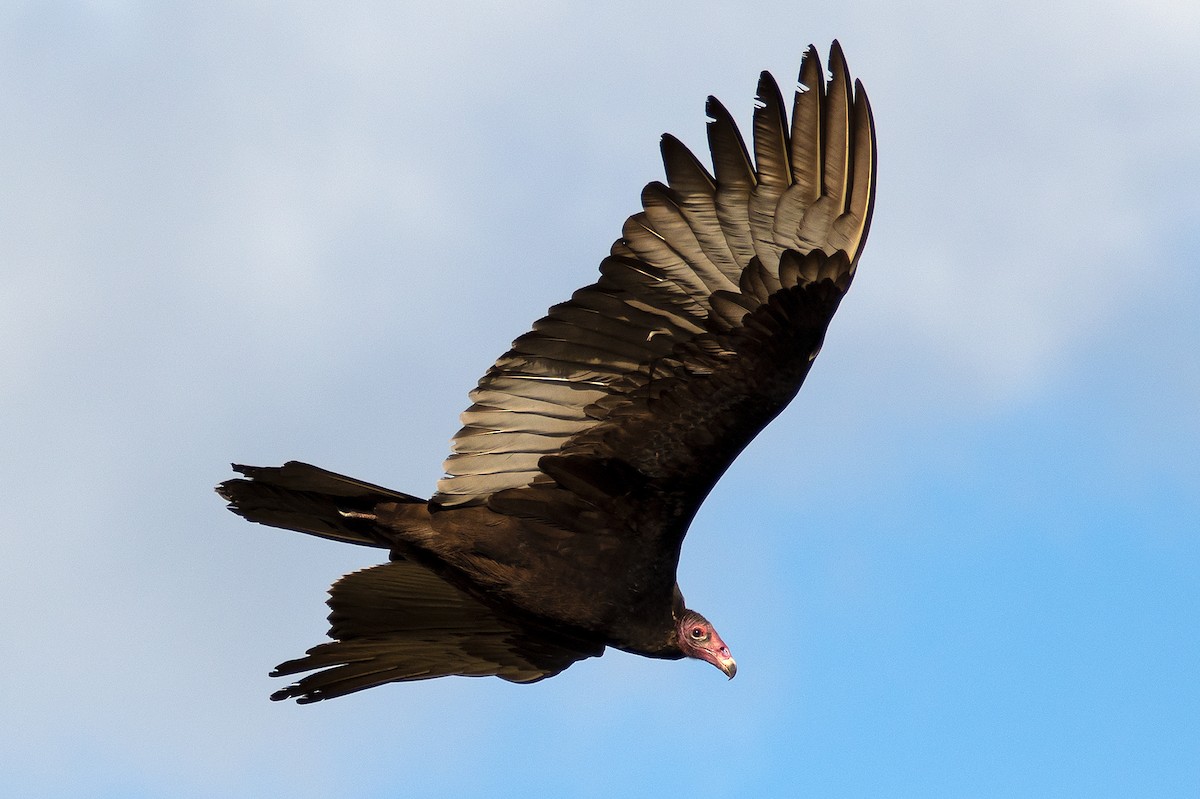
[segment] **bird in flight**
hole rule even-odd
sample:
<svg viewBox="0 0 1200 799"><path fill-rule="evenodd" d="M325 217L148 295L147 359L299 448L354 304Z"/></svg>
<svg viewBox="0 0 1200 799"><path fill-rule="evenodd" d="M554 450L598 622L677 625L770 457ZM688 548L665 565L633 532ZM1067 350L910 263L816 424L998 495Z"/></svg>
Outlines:
<svg viewBox="0 0 1200 799"><path fill-rule="evenodd" d="M628 218L594 282L552 308L487 371L473 391L434 496L429 501L294 461L279 467L232 466L242 476L217 486L232 511L254 522L389 551L389 562L343 576L330 588L330 640L275 668L271 676L304 675L270 698L317 702L386 683L455 675L494 676L522 684L548 678L610 646L651 658L705 660L733 678L736 662L710 621L687 606L675 578L683 539L704 498L739 453L795 396L820 349L829 323L849 286L869 230L875 191L876 153L872 113L861 83L852 84L839 43L833 42L826 74L813 46L804 55L790 120L775 79L762 72L752 124L752 156L725 106L711 96L706 104L712 172L670 134L660 140L667 183L652 182L641 192L642 211Z"/></svg>

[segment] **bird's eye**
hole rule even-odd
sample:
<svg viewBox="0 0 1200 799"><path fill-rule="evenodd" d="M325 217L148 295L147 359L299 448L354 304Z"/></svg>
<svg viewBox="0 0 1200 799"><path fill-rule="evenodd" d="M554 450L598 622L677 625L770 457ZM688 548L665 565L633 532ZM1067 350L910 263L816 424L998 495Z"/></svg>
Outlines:
<svg viewBox="0 0 1200 799"><path fill-rule="evenodd" d="M704 638L706 634L702 627L695 627L690 631L691 637L695 640L700 640Z"/></svg>

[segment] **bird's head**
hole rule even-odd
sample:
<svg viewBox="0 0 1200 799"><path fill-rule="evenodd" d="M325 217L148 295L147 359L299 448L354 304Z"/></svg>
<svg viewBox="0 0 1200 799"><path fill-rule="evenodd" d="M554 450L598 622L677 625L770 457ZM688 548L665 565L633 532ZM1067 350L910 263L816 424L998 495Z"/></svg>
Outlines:
<svg viewBox="0 0 1200 799"><path fill-rule="evenodd" d="M685 610L676 623L677 644L685 656L696 658L707 661L718 668L731 679L735 676L737 668L729 649L708 620L695 611Z"/></svg>

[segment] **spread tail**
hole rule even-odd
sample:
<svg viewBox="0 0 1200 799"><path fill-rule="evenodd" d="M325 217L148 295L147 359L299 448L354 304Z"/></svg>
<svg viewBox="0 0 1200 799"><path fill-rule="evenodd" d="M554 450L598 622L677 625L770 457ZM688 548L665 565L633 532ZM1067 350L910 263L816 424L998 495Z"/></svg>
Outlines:
<svg viewBox="0 0 1200 799"><path fill-rule="evenodd" d="M216 487L217 494L229 502L229 509L250 521L354 544L387 548L392 545L374 522L374 510L381 503L425 505L425 500L321 469L301 462L291 461L280 467L256 467L233 464L232 468L245 477L226 481Z"/></svg>

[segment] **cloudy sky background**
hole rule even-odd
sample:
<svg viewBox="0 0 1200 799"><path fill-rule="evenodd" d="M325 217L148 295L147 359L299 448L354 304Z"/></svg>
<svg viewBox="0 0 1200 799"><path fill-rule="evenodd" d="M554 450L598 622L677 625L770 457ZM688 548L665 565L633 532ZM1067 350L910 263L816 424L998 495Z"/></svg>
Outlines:
<svg viewBox="0 0 1200 799"><path fill-rule="evenodd" d="M8 796L828 796L1179 796L1200 794L1200 116L1200 10L1191 2L871 3L807 8L794 3L564 4L14 2L0 5L0 540L1 785ZM665 130L702 149L707 93L748 121L759 69L791 85L808 41L824 51L837 36L874 102L881 153L876 218L857 280L803 394L735 464L695 521L679 574L690 603L712 618L740 661L734 682L699 663L660 663L613 652L532 687L465 678L386 687L312 707L268 702L268 669L323 639L325 587L343 572L377 562L377 553L245 524L210 491L232 461L269 465L295 457L414 493L429 494L473 381L533 319L591 279L645 182L661 177L656 138Z"/></svg>

